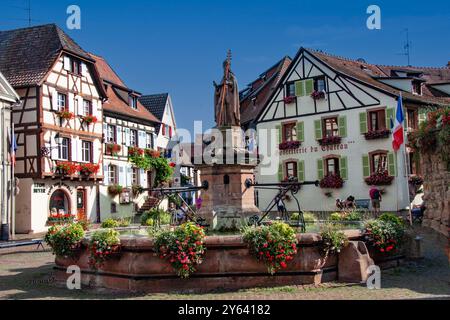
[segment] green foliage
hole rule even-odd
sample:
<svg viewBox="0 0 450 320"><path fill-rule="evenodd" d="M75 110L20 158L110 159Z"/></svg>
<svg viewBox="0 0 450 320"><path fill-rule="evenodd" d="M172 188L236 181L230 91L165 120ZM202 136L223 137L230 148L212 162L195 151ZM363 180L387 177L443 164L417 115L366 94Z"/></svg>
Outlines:
<svg viewBox="0 0 450 320"><path fill-rule="evenodd" d="M83 229L85 231L89 230L91 224L89 220L85 219L84 219L77 221L77 225L78 223Z"/></svg>
<svg viewBox="0 0 450 320"><path fill-rule="evenodd" d="M155 245L156 251L159 255L161 259L167 259L171 264L174 269L181 278L188 278L190 274L196 271L196 266L202 263L206 248L204 244L205 233L203 228L191 222L188 222L178 227L173 231L163 231L156 234Z"/></svg>
<svg viewBox="0 0 450 320"><path fill-rule="evenodd" d="M259 260L264 262L267 268L269 273L273 275L279 269L287 267L287 262L291 261L297 252L297 240L295 232L293 228L286 224L281 222L275 222L271 224L257 227L245 227L243 230L243 239L248 245L252 254Z"/></svg>
<svg viewBox="0 0 450 320"><path fill-rule="evenodd" d="M305 223L313 223L318 220L317 219L317 218L313 213L309 212L303 212L303 215ZM290 220L296 221L300 219L300 214L297 212L291 213Z"/></svg>
<svg viewBox="0 0 450 320"><path fill-rule="evenodd" d="M71 256L75 253L73 252L80 247L82 238L84 237L84 231L82 225L75 223L64 225L57 225L50 227L47 233L44 238L44 241L51 247L54 254L58 256Z"/></svg>
<svg viewBox="0 0 450 320"><path fill-rule="evenodd" d="M127 227L129 226L131 222L131 218L129 217L127 218L109 218L103 221L101 225L101 228L110 228Z"/></svg>
<svg viewBox="0 0 450 320"><path fill-rule="evenodd" d="M120 185L116 184L117 185L109 185L107 191L108 189L108 194L112 196L115 196L121 193L122 193L123 189L124 188Z"/></svg>
<svg viewBox="0 0 450 320"><path fill-rule="evenodd" d="M326 224L322 227L321 234L323 245L323 249L327 254L331 252L335 252L339 253L343 247L344 247L348 244L348 240L346 236L343 231L339 230L335 225L331 224Z"/></svg>
<svg viewBox="0 0 450 320"><path fill-rule="evenodd" d="M178 195L174 194L170 194L167 196L169 203L174 203L176 207L180 207L182 203L182 201Z"/></svg>
<svg viewBox="0 0 450 320"><path fill-rule="evenodd" d="M135 184L133 185L132 186L132 194L134 198L138 197L139 195L143 193L144 189L141 185Z"/></svg>
<svg viewBox="0 0 450 320"><path fill-rule="evenodd" d="M146 226L152 226L156 228L161 226L162 225L170 224L171 217L170 213L162 209L158 208L153 208L148 211L143 213L141 217L141 225Z"/></svg>
<svg viewBox="0 0 450 320"><path fill-rule="evenodd" d="M399 247L403 241L405 230L405 226L403 222L400 218L393 214L382 214L378 219L374 220L368 221L365 226L365 237L367 242L375 247L379 249L380 252L390 252Z"/></svg>
<svg viewBox="0 0 450 320"><path fill-rule="evenodd" d="M106 229L94 232L91 237L89 244L90 257L89 258L89 263L93 268L97 268L102 265L105 260L113 254L120 252L120 242L119 233L112 229Z"/></svg>
<svg viewBox="0 0 450 320"><path fill-rule="evenodd" d="M361 212L356 211L352 211L350 212L336 212L331 214L330 216L330 220L333 221L361 221L363 218L363 216Z"/></svg>
<svg viewBox="0 0 450 320"><path fill-rule="evenodd" d="M171 179L173 172L173 168L169 164L168 160L160 156L156 157L152 156L149 152L145 152L142 154L136 152L131 155L129 155L128 160L132 163L137 167L146 171L154 170L156 174L154 184L155 187Z"/></svg>

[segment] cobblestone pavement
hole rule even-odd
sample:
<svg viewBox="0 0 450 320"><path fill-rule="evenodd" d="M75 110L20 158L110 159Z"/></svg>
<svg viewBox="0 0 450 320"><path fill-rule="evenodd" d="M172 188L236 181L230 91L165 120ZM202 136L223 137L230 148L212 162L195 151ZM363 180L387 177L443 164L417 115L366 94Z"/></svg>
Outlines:
<svg viewBox="0 0 450 320"><path fill-rule="evenodd" d="M424 259L416 262L406 262L402 267L382 271L381 284L382 288L378 290L369 290L361 285L351 285L339 283L328 283L317 286L294 286L243 290L232 292L221 292L206 294L134 294L114 292L107 290L99 290L95 291L91 289L71 290L55 285L53 277L53 265L54 257L49 250L43 251L37 251L35 246L0 250L0 299L167 299L212 299L216 300L225 299L354 299L450 299L450 270L448 258L444 254L444 242L439 242L437 236L421 229L418 233L424 236L424 241L423 245L426 255Z"/></svg>

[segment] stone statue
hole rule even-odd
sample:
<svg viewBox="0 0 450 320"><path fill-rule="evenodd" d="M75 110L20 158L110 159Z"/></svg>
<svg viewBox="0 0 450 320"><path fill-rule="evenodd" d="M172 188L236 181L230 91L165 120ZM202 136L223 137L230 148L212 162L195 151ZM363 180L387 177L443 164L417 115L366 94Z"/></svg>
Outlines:
<svg viewBox="0 0 450 320"><path fill-rule="evenodd" d="M239 93L237 81L233 73L230 68L231 62L231 51L228 51L227 58L223 63L224 73L222 81L219 85L214 81L215 91L214 101L215 107L215 119L217 127L232 126L240 126L240 112Z"/></svg>

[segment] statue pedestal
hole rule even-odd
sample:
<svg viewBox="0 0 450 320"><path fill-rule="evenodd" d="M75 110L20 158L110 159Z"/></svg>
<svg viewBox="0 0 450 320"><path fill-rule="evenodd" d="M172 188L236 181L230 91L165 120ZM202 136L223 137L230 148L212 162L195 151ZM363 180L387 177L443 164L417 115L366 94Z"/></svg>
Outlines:
<svg viewBox="0 0 450 320"><path fill-rule="evenodd" d="M214 230L235 230L240 228L247 223L248 218L256 214L260 214L260 210L254 205L254 188L245 189L244 183L247 178L253 179L253 174L255 165L250 164L246 165L242 164L215 164L211 165L199 165L201 181L207 180L209 184L209 189L202 192L202 206L198 214L206 220Z"/></svg>

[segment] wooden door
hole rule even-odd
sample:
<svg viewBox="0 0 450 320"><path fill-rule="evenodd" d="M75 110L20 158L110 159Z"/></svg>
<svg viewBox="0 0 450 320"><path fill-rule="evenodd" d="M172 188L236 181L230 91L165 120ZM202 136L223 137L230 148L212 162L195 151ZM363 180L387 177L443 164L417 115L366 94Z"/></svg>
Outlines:
<svg viewBox="0 0 450 320"><path fill-rule="evenodd" d="M86 190L84 189L78 189L77 192L77 219L80 220L85 220L87 219L86 210Z"/></svg>

